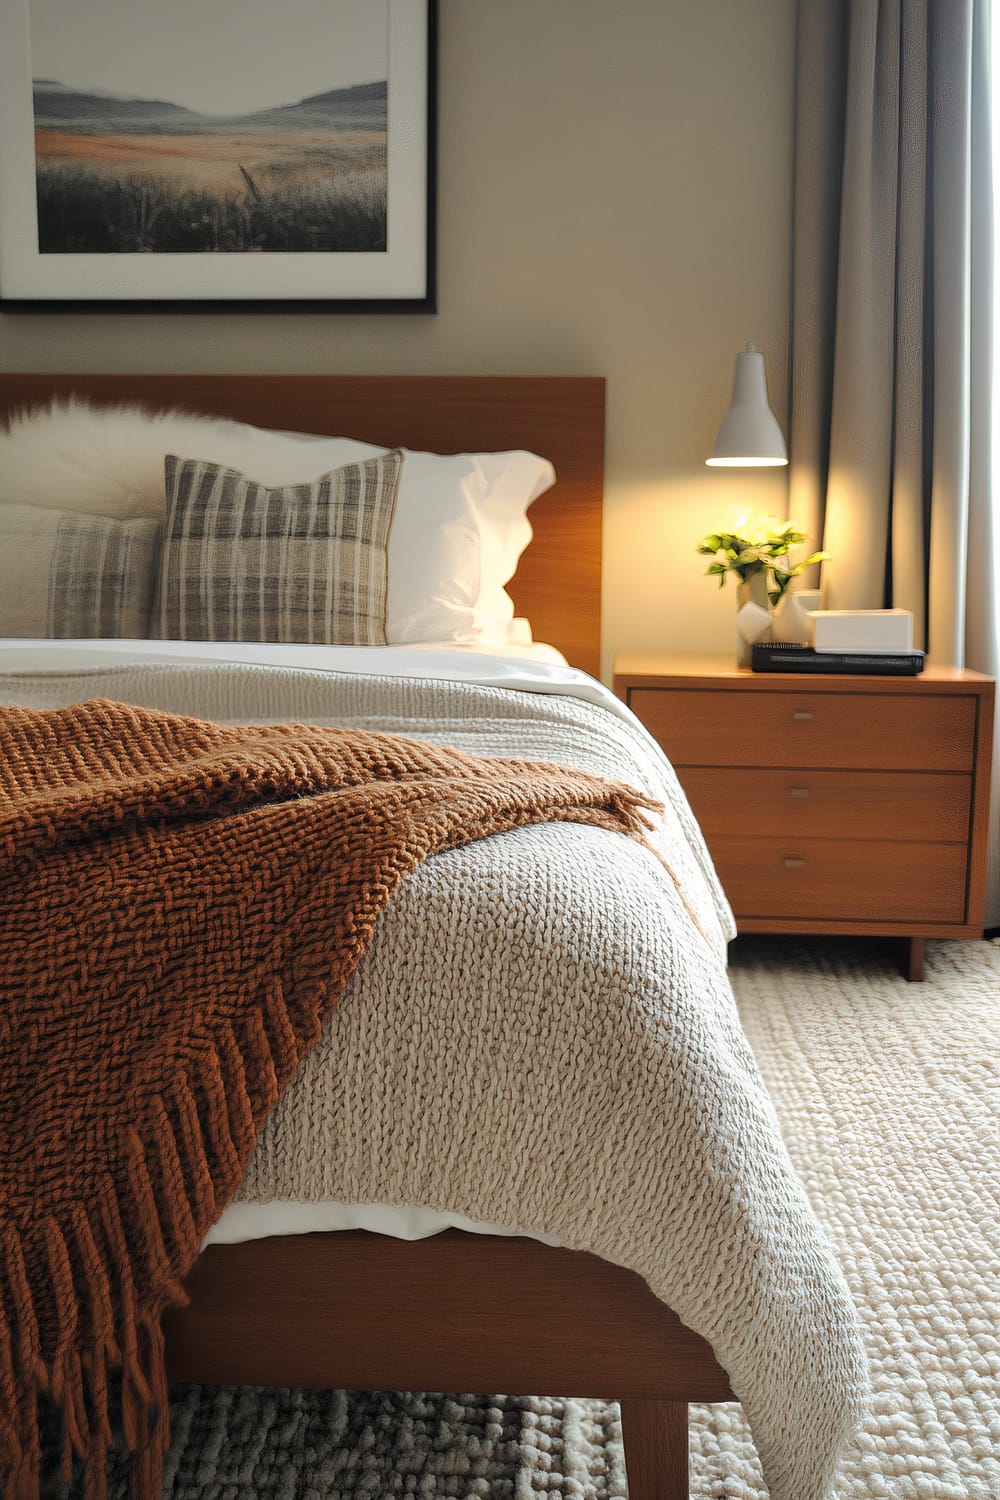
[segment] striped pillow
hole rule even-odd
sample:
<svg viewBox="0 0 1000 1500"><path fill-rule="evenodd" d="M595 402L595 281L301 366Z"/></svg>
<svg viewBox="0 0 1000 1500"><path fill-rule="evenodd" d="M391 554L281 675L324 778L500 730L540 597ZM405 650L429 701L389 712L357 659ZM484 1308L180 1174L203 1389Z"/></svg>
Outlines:
<svg viewBox="0 0 1000 1500"><path fill-rule="evenodd" d="M0 636L25 638L110 637L145 638L149 633L161 522L150 519L121 520L30 506L0 505Z"/></svg>
<svg viewBox="0 0 1000 1500"><path fill-rule="evenodd" d="M386 645L387 547L403 456L397 451L335 469L310 483L269 488L232 469L209 462L166 457L167 512L160 573L158 632L163 639Z"/></svg>

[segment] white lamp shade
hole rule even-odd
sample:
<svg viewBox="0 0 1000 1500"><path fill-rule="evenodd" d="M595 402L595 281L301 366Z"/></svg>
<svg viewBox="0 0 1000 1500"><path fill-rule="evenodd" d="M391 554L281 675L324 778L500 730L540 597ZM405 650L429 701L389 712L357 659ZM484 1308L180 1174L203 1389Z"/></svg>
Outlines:
<svg viewBox="0 0 1000 1500"><path fill-rule="evenodd" d="M782 431L768 403L763 355L748 343L746 350L737 355L732 397L730 406L716 436L711 456L705 462L710 466L751 467L777 466L787 464L787 449Z"/></svg>

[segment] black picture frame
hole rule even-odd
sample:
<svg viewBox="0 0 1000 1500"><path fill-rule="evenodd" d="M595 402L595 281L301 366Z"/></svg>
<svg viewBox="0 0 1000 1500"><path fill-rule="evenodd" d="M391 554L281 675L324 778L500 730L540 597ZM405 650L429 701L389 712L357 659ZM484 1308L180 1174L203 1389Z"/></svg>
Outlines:
<svg viewBox="0 0 1000 1500"><path fill-rule="evenodd" d="M292 256L279 252L186 255L142 254L44 254L40 251L35 176L35 129L29 25L31 0L0 0L0 311L7 313L192 313L433 313L437 311L436 258L437 53L438 0L384 0L390 37L386 129L386 248L345 256L335 251L314 251ZM202 285L196 294L184 295L184 281L210 271L216 286L222 277L232 293L210 294ZM250 294L241 294L240 277L249 274L258 284ZM67 294L53 294L53 282L68 274ZM99 12L100 0L79 7L92 18ZM317 294L316 283L330 279L330 294ZM171 284L165 289L157 285L157 265ZM151 281L157 290L142 295ZM272 277L281 290L269 289Z"/></svg>

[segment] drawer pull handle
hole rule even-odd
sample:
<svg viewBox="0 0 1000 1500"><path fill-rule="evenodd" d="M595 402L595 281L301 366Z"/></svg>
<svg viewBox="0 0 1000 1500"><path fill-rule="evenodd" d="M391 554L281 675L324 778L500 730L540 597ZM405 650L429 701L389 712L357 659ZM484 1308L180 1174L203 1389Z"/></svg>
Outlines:
<svg viewBox="0 0 1000 1500"><path fill-rule="evenodd" d="M805 710L794 710L792 716L794 720L801 721L812 721L815 717L814 712Z"/></svg>
<svg viewBox="0 0 1000 1500"><path fill-rule="evenodd" d="M798 857L785 857L783 862L786 869L798 869L804 867L805 863L804 858Z"/></svg>
<svg viewBox="0 0 1000 1500"><path fill-rule="evenodd" d="M802 787L792 787L790 790L790 797L794 799L807 799L810 795L810 789Z"/></svg>

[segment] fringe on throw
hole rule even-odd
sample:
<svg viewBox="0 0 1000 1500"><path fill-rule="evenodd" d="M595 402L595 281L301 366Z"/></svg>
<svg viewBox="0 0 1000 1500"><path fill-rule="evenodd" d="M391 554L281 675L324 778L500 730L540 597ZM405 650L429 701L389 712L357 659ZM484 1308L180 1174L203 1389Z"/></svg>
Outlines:
<svg viewBox="0 0 1000 1500"><path fill-rule="evenodd" d="M160 1500L163 1459L169 1445L168 1400L161 1318L166 1308L187 1303L180 1281L196 1259L205 1234L236 1191L259 1130L322 1020L320 997L300 1008L300 1028L294 1027L279 980L272 979L240 1038L225 1024L217 1046L202 1051L196 1078L179 1076L170 1094L154 1099L148 1112L153 1127L144 1141L131 1126L122 1134L119 1180L106 1176L92 1202L74 1204L67 1222L45 1219L29 1237L9 1223L0 1224L0 1494L4 1500L37 1500L41 1481L39 1397L48 1397L59 1412L62 1478L70 1481L76 1461L82 1464L84 1500L106 1500L106 1453L111 1442L110 1377L120 1371L121 1430L132 1457L130 1485L133 1500ZM126 1231L128 1223L141 1224L142 1235Z"/></svg>

